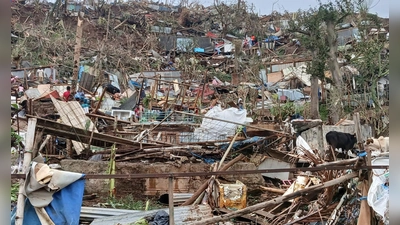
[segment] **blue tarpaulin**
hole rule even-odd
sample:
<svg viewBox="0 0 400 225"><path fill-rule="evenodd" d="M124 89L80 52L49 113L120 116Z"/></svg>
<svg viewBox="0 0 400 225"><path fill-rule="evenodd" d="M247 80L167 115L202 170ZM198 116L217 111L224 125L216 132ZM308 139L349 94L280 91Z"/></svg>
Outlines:
<svg viewBox="0 0 400 225"><path fill-rule="evenodd" d="M83 73L85 69L84 66L80 66L79 68L78 75L78 83L80 81L82 74Z"/></svg>
<svg viewBox="0 0 400 225"><path fill-rule="evenodd" d="M135 81L131 80L130 79L130 84L137 88L141 88L141 84Z"/></svg>
<svg viewBox="0 0 400 225"><path fill-rule="evenodd" d="M271 42L279 40L279 37L277 36L272 36L274 35L270 36L264 40L266 41L264 42Z"/></svg>
<svg viewBox="0 0 400 225"><path fill-rule="evenodd" d="M255 136L248 139L242 141L238 141L234 142L232 146L232 150L237 150L246 146L250 144L255 143L264 139L266 138ZM227 150L228 146L229 148L230 143L228 143L220 146L220 149L223 150ZM263 140L265 141L267 140Z"/></svg>
<svg viewBox="0 0 400 225"><path fill-rule="evenodd" d="M49 205L45 207L45 210L49 216L56 225L78 225L79 223L80 213L84 191L85 183L85 179L80 179L69 185L57 192L53 193L53 199ZM36 213L35 209L30 202L28 198L26 200L24 212L24 220L23 225L41 225L39 218ZM11 225L15 225L16 206L11 213Z"/></svg>

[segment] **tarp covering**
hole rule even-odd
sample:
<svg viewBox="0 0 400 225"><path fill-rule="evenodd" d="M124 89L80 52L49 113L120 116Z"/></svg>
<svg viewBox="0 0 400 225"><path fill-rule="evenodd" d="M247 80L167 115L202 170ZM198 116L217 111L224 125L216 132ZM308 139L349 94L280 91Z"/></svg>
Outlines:
<svg viewBox="0 0 400 225"><path fill-rule="evenodd" d="M199 142L203 141L220 140L226 140L228 136L232 136L235 135L237 125L232 123L226 122L205 118L204 118L200 127L195 129L194 134L194 138ZM247 111L243 109L241 110L232 107L224 110L218 105L208 111L204 116L209 117L239 123L244 124L246 120Z"/></svg>
<svg viewBox="0 0 400 225"><path fill-rule="evenodd" d="M387 220L389 211L389 170L383 169L372 169L373 174L372 179L372 184L370 185L367 197L368 204L371 206L374 211L382 217L385 224L389 224L389 221ZM389 157L380 157L372 160L372 165L389 165Z"/></svg>
<svg viewBox="0 0 400 225"><path fill-rule="evenodd" d="M84 175L84 174L75 173L51 169L45 164L33 162L31 168L28 172L24 188L24 194L27 198L24 210L23 225L39 225L44 224L42 221L47 218L51 219L52 221L46 221L45 224L65 225L75 224L79 224L80 212L84 192L85 180L81 179ZM15 225L16 207L15 207L11 214L11 225Z"/></svg>
<svg viewBox="0 0 400 225"><path fill-rule="evenodd" d="M255 136L250 138L249 138L242 141L235 141L232 146L232 150L238 150L244 147L257 142L260 142L260 144L266 145L268 144L267 140L265 140L263 139L266 139L261 137ZM228 143L220 146L221 151L222 150L226 150L229 147L230 143ZM264 140L263 142L260 140Z"/></svg>

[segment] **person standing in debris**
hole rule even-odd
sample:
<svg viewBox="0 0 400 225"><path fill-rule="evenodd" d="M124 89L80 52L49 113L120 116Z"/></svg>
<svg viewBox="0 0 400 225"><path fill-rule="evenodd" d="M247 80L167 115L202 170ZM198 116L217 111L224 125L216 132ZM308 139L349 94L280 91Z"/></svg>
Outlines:
<svg viewBox="0 0 400 225"><path fill-rule="evenodd" d="M43 82L44 76L44 70L43 69L39 69L38 71L37 69L38 79L39 77L39 82Z"/></svg>
<svg viewBox="0 0 400 225"><path fill-rule="evenodd" d="M67 86L67 92L66 90L63 94L63 100L67 102L68 102L71 95L70 88L70 86Z"/></svg>
<svg viewBox="0 0 400 225"><path fill-rule="evenodd" d="M256 46L257 42L258 42L256 37L257 36L253 35L251 37L252 46Z"/></svg>
<svg viewBox="0 0 400 225"><path fill-rule="evenodd" d="M18 88L18 96L21 97L24 95L24 88L22 84L20 84Z"/></svg>
<svg viewBox="0 0 400 225"><path fill-rule="evenodd" d="M214 47L215 45L214 50L214 56L215 54L220 55L221 52L219 47L218 46L218 42L214 42Z"/></svg>

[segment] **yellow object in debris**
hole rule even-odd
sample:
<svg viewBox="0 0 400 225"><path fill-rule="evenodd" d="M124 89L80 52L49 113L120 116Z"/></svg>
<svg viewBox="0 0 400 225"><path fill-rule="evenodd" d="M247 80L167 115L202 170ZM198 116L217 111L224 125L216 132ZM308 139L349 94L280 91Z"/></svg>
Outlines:
<svg viewBox="0 0 400 225"><path fill-rule="evenodd" d="M237 180L235 184L220 184L219 187L219 205L220 207L224 207L228 209L239 210L247 207L247 186L241 182Z"/></svg>

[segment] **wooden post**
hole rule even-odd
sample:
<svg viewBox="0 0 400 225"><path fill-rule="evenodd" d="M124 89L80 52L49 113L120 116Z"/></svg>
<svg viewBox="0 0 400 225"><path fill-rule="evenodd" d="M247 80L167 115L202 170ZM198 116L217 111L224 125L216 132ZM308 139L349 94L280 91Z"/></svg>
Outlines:
<svg viewBox="0 0 400 225"><path fill-rule="evenodd" d="M169 207L169 225L174 225L174 210L173 193L174 193L173 188L173 183L174 179L172 176L168 178L169 180L168 192L168 196L169 200L168 199Z"/></svg>
<svg viewBox="0 0 400 225"><path fill-rule="evenodd" d="M76 87L78 76L80 59L81 43L82 37L83 25L82 27L84 21L83 14L82 12L79 12L78 17L77 27L76 34L75 46L74 53L74 58L73 75L72 79L71 92L74 93L76 89Z"/></svg>
<svg viewBox="0 0 400 225"><path fill-rule="evenodd" d="M66 139L67 156L72 157L73 154L72 149L72 141L70 139Z"/></svg>
<svg viewBox="0 0 400 225"><path fill-rule="evenodd" d="M39 154L51 138L52 136L51 135L47 135L46 138L42 143L38 150L38 152Z"/></svg>
<svg viewBox="0 0 400 225"><path fill-rule="evenodd" d="M164 101L166 101L163 107L163 111L164 109L165 111L168 106L169 93L170 93L171 84L168 84L168 88L166 96L166 100Z"/></svg>
<svg viewBox="0 0 400 225"><path fill-rule="evenodd" d="M186 95L186 91L187 87L186 86L182 86L182 90L181 101L180 110L183 110L183 107L182 109L185 99Z"/></svg>
<svg viewBox="0 0 400 225"><path fill-rule="evenodd" d="M261 91L262 93L261 92L262 98L262 114L264 114L264 110L265 106L264 107L265 97L265 92L264 94L265 90L265 87L263 82ZM256 109L256 106L255 107Z"/></svg>
<svg viewBox="0 0 400 225"><path fill-rule="evenodd" d="M203 101L204 99L204 95L205 87L208 82L207 77L207 71L204 78L204 83L202 88L201 97L200 105L202 106Z"/></svg>
<svg viewBox="0 0 400 225"><path fill-rule="evenodd" d="M103 87L102 93L100 97L97 105L96 106L95 110L92 112L96 113L98 109L99 109L103 98L106 91L106 87Z"/></svg>
<svg viewBox="0 0 400 225"><path fill-rule="evenodd" d="M29 118L28 121L28 126L26 138L26 143L25 148L23 165L21 174L25 174L29 171L30 165L32 158L32 149L34 144L35 134L37 119L35 118ZM25 179L20 179L19 184L19 191L17 204L17 208L15 221L15 225L22 225L24 219L25 197L23 194Z"/></svg>
<svg viewBox="0 0 400 225"><path fill-rule="evenodd" d="M358 112L356 112L355 114L354 112L353 118L355 125L355 131L357 138L357 143L360 150L364 150L363 138L361 133L360 116ZM362 183L365 187L363 187L362 191L365 191L368 193L369 188L372 182L372 175L371 171L367 171L367 181ZM367 166L371 166L372 162L371 161L371 151L368 147L366 150L367 154L366 163ZM367 212L371 212L372 211L370 207L371 206L365 205L363 203L363 207L361 207L367 211ZM369 213L368 213L370 216L371 217L369 221L372 221L373 214ZM367 207L370 209L365 209Z"/></svg>

